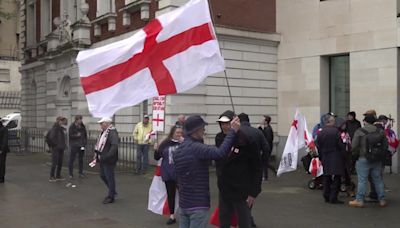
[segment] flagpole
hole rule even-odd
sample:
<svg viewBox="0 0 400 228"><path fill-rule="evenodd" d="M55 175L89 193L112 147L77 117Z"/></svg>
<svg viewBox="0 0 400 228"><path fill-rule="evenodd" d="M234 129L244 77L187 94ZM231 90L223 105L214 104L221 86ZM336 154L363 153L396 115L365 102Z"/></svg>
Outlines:
<svg viewBox="0 0 400 228"><path fill-rule="evenodd" d="M234 113L235 111L235 106L234 108L233 98L231 93L231 89L230 87L228 78L226 68L224 71L225 78L227 85L229 97L231 102L232 110ZM214 29L215 27L214 17L211 5L211 0L208 0L210 14L211 16L211 20L213 24ZM220 53L222 57L223 57L221 48L219 46ZM217 36L216 30L215 32L214 30L217 40L219 40Z"/></svg>

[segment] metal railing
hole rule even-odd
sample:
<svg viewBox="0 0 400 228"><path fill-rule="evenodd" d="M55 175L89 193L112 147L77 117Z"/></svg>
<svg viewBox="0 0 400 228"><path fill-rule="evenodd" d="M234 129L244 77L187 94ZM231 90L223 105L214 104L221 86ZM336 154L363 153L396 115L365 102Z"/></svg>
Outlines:
<svg viewBox="0 0 400 228"><path fill-rule="evenodd" d="M10 151L17 154L30 153L41 153L50 152L45 140L45 136L48 130L36 129L22 129L20 130L9 130L9 143ZM116 171L117 172L133 173L135 168L135 155L136 147L132 136L123 136L118 138L120 141L118 150L119 156L119 160L117 164ZM87 143L83 161L84 165L84 170L98 172L100 167L98 165L93 168L89 167L89 163L94 159L94 149L99 132L93 131L89 131L88 134L88 143ZM68 164L70 152L69 147L64 153L64 158L63 163L66 168ZM76 170L78 163L78 156L76 156L74 164L74 170ZM153 153L153 151L149 151L149 155ZM150 161L153 156L149 156Z"/></svg>

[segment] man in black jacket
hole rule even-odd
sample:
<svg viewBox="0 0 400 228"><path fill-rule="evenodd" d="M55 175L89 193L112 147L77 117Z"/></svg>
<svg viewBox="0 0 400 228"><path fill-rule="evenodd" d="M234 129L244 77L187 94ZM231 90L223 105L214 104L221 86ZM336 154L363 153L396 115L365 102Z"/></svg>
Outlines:
<svg viewBox="0 0 400 228"><path fill-rule="evenodd" d="M100 176L106 185L108 189L108 194L103 201L103 204L113 203L115 198L116 193L115 180L115 176L114 172L118 158L118 147L119 141L118 134L117 130L113 127L111 118L104 117L98 122L100 125L102 131L97 140L95 147L96 158L100 163Z"/></svg>
<svg viewBox="0 0 400 228"><path fill-rule="evenodd" d="M52 164L50 172L50 177L49 182L53 182L65 179L61 176L61 172L63 161L64 151L67 147L66 142L66 135L67 119L64 117L60 116L56 118L56 122L50 130L46 139L49 147L52 154Z"/></svg>
<svg viewBox="0 0 400 228"><path fill-rule="evenodd" d="M1 122L0 123L0 183L4 183L5 172L6 164L6 156L9 151L8 142L8 130L6 127L5 128Z"/></svg>
<svg viewBox="0 0 400 228"><path fill-rule="evenodd" d="M76 155L78 154L79 156L79 164L78 162L79 168L79 177L82 178L84 177L83 170L83 158L85 150L85 147L87 143L87 132L85 126L82 121L82 117L81 115L77 115L76 117L75 115L75 121L71 125L69 128L69 139L70 149L69 170L69 178L73 178L73 167Z"/></svg>
<svg viewBox="0 0 400 228"><path fill-rule="evenodd" d="M354 134L357 129L361 128L361 124L359 120L356 119L356 113L353 111L352 111L348 113L347 114L346 129L351 139L353 139Z"/></svg>
<svg viewBox="0 0 400 228"><path fill-rule="evenodd" d="M341 178L344 174L345 168L345 152L346 154L345 146L341 138L339 130L335 126L335 116L326 116L324 119L324 123L325 125L319 133L316 139L316 143L323 166L324 180L323 184L324 188L323 195L325 202L335 204L344 202L338 200L338 195L340 187L341 182Z"/></svg>
<svg viewBox="0 0 400 228"><path fill-rule="evenodd" d="M261 124L257 129L261 130L270 148L270 152L269 154L265 153L262 154L263 174L263 180L267 181L268 179L268 168L270 168L276 175L276 171L274 167L269 165L269 158L272 152L273 146L274 135L273 130L270 124L272 118L268 115L264 115L264 118Z"/></svg>
<svg viewBox="0 0 400 228"><path fill-rule="evenodd" d="M220 192L219 197L219 207L220 227L225 228L223 227L229 228L230 226L232 213L236 211L238 218L238 223L240 228L251 227L251 217L250 208L253 204L256 198L261 191L261 185L262 175L260 149L258 142L257 129L253 128L249 125L242 125L238 134L238 137L227 158L223 159L220 164L218 175L218 187Z"/></svg>

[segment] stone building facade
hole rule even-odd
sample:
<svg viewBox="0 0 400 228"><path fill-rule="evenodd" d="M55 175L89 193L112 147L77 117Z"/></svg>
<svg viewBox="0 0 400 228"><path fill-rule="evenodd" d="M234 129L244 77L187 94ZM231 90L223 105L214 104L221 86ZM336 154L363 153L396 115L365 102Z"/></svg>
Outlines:
<svg viewBox="0 0 400 228"><path fill-rule="evenodd" d="M24 52L23 64L20 69L22 76L22 105L23 127L27 128L48 129L58 115L63 115L69 119L77 114L82 114L90 130L97 130L98 126L88 111L85 97L80 84L78 69L75 59L80 50L97 47L128 37L156 16L169 11L184 4L187 0L58 0L27 0L20 3L22 26L21 46ZM246 0L239 1L231 0L220 1L212 0L210 2L217 35L227 67L227 74L231 88L236 112L247 112L255 124L258 124L263 114L270 114L273 119L273 128L277 128L276 124L278 110L277 87L277 47L281 38L276 32L275 0L266 0L262 1ZM166 113L166 132L175 122L179 114L202 114L210 124L207 131L210 143L219 129L216 123L217 116L228 108L232 110L224 73L208 76L202 84L191 90L181 94L167 96ZM151 112L151 100L141 104L118 111L114 118L117 127L122 134L131 134L135 124L141 120L142 114Z"/></svg>
<svg viewBox="0 0 400 228"><path fill-rule="evenodd" d="M394 127L397 133L399 116L399 74L400 70L399 47L400 24L399 17L400 1L393 0L280 0L277 3L277 31L282 37L278 52L278 131L278 135L285 136L288 131L288 124L292 120L295 108L299 107L306 116L310 128L318 121L321 113L332 111L342 116L349 111L355 111L358 115L358 119L362 120L362 114L369 109L375 109L378 114L391 115L396 121ZM397 152L393 159L393 166L397 172L398 158Z"/></svg>
<svg viewBox="0 0 400 228"><path fill-rule="evenodd" d="M4 13L4 17L0 17L0 117L12 112L20 111L20 93L21 89L20 82L21 76L18 69L20 66L19 56L20 52L19 44L20 26L18 14L19 12L19 1L15 0L10 0L8 1L0 1L0 10Z"/></svg>

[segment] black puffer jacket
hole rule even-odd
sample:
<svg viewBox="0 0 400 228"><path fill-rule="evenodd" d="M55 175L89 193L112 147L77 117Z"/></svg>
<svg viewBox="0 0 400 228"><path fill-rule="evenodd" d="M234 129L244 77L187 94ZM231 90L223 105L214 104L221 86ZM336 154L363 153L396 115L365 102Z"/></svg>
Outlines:
<svg viewBox="0 0 400 228"><path fill-rule="evenodd" d="M87 133L86 128L84 124L78 125L77 125L74 123L73 122L69 128L69 142L71 146L75 146L80 147L86 146L87 142Z"/></svg>
<svg viewBox="0 0 400 228"><path fill-rule="evenodd" d="M66 129L61 126L57 123L55 123L50 131L50 139L48 143L50 147L50 148L55 149L59 151L63 151L67 148L66 141Z"/></svg>

